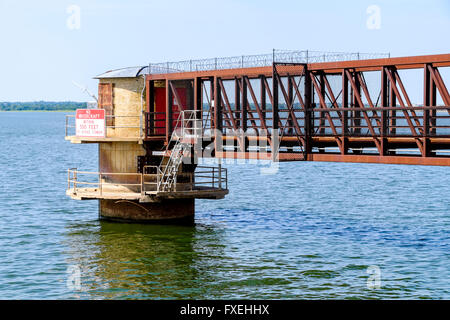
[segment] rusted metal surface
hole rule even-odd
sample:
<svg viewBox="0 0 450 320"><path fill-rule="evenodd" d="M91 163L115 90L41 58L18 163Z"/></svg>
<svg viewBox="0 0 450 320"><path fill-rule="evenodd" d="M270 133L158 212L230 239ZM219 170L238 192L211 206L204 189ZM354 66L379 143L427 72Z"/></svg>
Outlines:
<svg viewBox="0 0 450 320"><path fill-rule="evenodd" d="M429 157L425 158L421 157L401 156L379 156L357 155L350 155L328 154L309 154L307 160L312 161L337 162L365 163L395 164L423 165L444 166L450 166L450 158L436 157Z"/></svg>
<svg viewBox="0 0 450 320"><path fill-rule="evenodd" d="M107 118L106 123L107 126L114 126L115 120L112 116L113 116L113 90L114 86L113 83L99 83L98 92L98 108L101 109L105 109Z"/></svg>
<svg viewBox="0 0 450 320"><path fill-rule="evenodd" d="M442 69L450 66L450 54L316 63L275 63L270 67L259 67L159 74L147 75L147 99L151 112L152 82L160 80L165 81L167 99L166 140L170 139L171 131L170 123L173 98L181 110L199 110L204 131L211 131L215 150L211 156L252 159L277 159L281 161L299 160L438 165L450 165L450 95L443 77ZM420 92L407 91L410 80L405 82L404 70L416 70L413 80L424 87ZM191 102L182 105L180 93L175 90L176 86L184 86ZM153 139L151 127L156 125L148 113L146 123L147 140ZM417 101L416 95L424 96Z"/></svg>
<svg viewBox="0 0 450 320"><path fill-rule="evenodd" d="M337 73L341 72L345 69L352 69L359 72L366 71L378 71L381 67L394 65L399 69L409 69L422 68L424 64L430 64L435 67L446 67L450 66L450 54L440 54L436 55L432 55L390 58L380 59L358 60L332 62L314 63L308 64L308 70L313 71L322 71L328 73ZM255 78L260 75L271 76L272 70L270 65L265 67L258 67L218 70L204 71L182 72L155 74L147 75L147 79L156 80L163 80L168 79L173 80L190 79L198 77L203 78L215 76L225 79L230 79L236 76L246 76L250 78Z"/></svg>

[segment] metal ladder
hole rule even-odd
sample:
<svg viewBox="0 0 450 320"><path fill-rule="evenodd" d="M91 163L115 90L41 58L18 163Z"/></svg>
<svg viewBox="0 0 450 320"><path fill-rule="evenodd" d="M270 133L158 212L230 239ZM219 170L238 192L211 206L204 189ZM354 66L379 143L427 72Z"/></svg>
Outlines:
<svg viewBox="0 0 450 320"><path fill-rule="evenodd" d="M191 123L191 132L192 130L195 136L199 133L196 122L195 112L189 111L182 111L177 121L177 125L174 130L168 145L169 146L175 141L174 147L172 149L169 159L164 166L164 158L163 158L159 167L162 174L157 186L158 192L169 192L175 187L176 192L176 186L177 174L185 153L189 151L192 147L192 143L189 139L185 140L186 137L187 125ZM176 129L181 126L181 136L177 135ZM200 135L202 129L200 127Z"/></svg>
<svg viewBox="0 0 450 320"><path fill-rule="evenodd" d="M189 143L182 142L179 140L177 140L171 152L171 154L167 163L162 171L162 175L158 186L158 190L164 192L171 191L173 186L176 185L177 174L185 153L192 147ZM164 165L161 163L160 167Z"/></svg>

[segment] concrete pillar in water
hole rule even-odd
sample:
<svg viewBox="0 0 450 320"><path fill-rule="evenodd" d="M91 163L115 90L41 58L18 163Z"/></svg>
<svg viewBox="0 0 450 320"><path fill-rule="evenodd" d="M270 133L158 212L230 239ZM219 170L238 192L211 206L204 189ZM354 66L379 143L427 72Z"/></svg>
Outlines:
<svg viewBox="0 0 450 320"><path fill-rule="evenodd" d="M123 200L106 200L99 200L99 215L100 219L106 220L128 222L151 223L165 223L188 224L192 224L194 221L195 207L195 199L176 199L164 200L160 202L145 203L141 203L137 201Z"/></svg>
<svg viewBox="0 0 450 320"><path fill-rule="evenodd" d="M127 175L127 173L138 171L136 158L140 155L145 155L145 150L141 145L131 142L114 142L116 143L101 144L99 150L99 167L101 172L107 172L110 170L119 174L113 175L106 175L104 181L110 183L117 183L114 189L106 190L106 195L109 191L113 198L109 200L105 194L105 199L99 199L99 219L127 222L152 223L193 223L195 210L195 195L193 194L186 198L177 197L173 198L155 198L143 196L143 199L131 199L126 197L131 191L138 195L141 191L139 186L128 186L120 187L121 184L141 184L140 176ZM161 157L152 157L155 163L161 163ZM180 166L180 174L188 174L182 170L183 166ZM181 182L186 182L182 176L177 179ZM146 182L156 182L156 177L152 180L146 180ZM120 175L121 171L124 175Z"/></svg>

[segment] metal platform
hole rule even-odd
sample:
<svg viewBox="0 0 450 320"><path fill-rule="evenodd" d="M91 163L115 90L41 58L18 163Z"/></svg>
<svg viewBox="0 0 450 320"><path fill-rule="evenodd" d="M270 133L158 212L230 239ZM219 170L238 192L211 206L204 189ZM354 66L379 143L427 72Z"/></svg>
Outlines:
<svg viewBox="0 0 450 320"><path fill-rule="evenodd" d="M123 200L138 201L143 203L158 202L168 199L222 199L230 192L226 189L201 187L196 188L198 189L173 192L166 192L148 191L143 194L135 192L131 190L105 190L100 193L100 188L71 188L66 190L66 194L75 200L96 200L100 199L111 200Z"/></svg>

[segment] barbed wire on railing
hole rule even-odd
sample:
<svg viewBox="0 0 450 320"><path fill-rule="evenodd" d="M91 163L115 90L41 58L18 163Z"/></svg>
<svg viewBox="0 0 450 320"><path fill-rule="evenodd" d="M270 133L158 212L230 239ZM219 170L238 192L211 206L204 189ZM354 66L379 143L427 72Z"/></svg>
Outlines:
<svg viewBox="0 0 450 320"><path fill-rule="evenodd" d="M271 66L274 62L291 63L306 63L329 62L352 60L360 60L380 58L386 58L390 57L390 53L374 53L330 52L303 50L304 51L292 50L280 50L274 49L271 54L248 55L204 59L186 60L174 62L150 63L144 71L150 74L202 71L240 68L259 67Z"/></svg>

